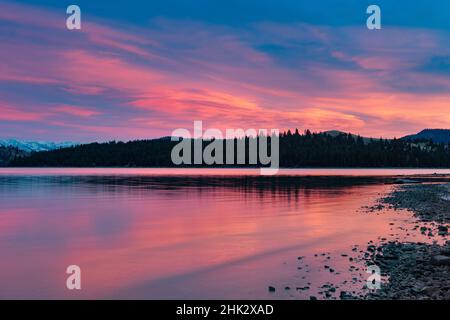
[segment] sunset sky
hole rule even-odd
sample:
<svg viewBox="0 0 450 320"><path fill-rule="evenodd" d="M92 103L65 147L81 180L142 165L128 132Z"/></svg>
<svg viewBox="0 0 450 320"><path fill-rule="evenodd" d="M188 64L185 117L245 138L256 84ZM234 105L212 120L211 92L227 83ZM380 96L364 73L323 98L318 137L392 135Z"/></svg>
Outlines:
<svg viewBox="0 0 450 320"><path fill-rule="evenodd" d="M151 138L170 135L175 128L192 129L194 120L202 120L205 127L222 129L231 128L297 128L319 131L336 129L368 136L398 137L428 128L450 128L450 0L315 0L158 0L138 1L130 0L100 1L85 0L63 1L0 1L0 139L13 138L32 140L73 141L81 142ZM366 27L366 7L377 3L382 9L382 30L369 31ZM79 4L82 14L82 30L66 30L66 7L71 4Z"/></svg>

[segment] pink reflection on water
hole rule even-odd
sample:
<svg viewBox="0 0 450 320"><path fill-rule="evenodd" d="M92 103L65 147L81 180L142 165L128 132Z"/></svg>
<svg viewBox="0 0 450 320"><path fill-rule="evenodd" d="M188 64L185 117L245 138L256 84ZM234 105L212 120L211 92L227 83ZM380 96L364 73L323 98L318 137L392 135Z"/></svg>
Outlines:
<svg viewBox="0 0 450 320"><path fill-rule="evenodd" d="M363 206L371 204L379 195L392 187L384 185L375 185L317 188L300 188L296 192L276 193L266 190L259 192L243 191L238 188L222 188L206 189L186 188L157 190L125 186L115 189L106 189L101 185L44 184L37 180L12 189L0 188L0 298L226 298L241 299L306 298L324 282L361 276L347 271L348 260L340 258L341 253L350 253L353 245L366 246L368 241L375 240L381 236L392 239L400 237L390 224L409 225L412 221L410 214L366 214L357 211ZM74 292L65 289L65 268L72 263L82 268L82 291ZM285 293L281 288L275 295L267 292L268 284L278 287L291 286L295 289ZM329 263L313 256L329 251L334 258ZM340 271L340 276L322 271L325 262ZM299 271L298 256L306 256L309 267ZM311 283L311 291L297 292L295 287Z"/></svg>

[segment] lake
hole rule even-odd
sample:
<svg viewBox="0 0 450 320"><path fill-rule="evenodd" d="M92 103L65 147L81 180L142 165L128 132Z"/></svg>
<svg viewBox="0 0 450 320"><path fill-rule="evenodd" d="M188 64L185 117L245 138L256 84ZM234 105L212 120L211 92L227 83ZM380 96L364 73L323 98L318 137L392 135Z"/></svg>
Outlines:
<svg viewBox="0 0 450 320"><path fill-rule="evenodd" d="M446 173L450 170L392 169L308 169L282 170L278 177L257 177L258 170L223 169L24 169L0 169L0 298L78 299L82 298L169 299L308 299L313 295L321 299L321 287L331 282L340 288L332 298L339 298L339 290L362 292L367 276L364 263L358 257L370 241L377 242L380 238L429 241L407 231L417 223L410 213L385 211L378 214L365 212L364 207L373 205L377 199L394 187L383 182L383 176ZM66 289L66 267L77 264L81 268L82 290ZM268 286L275 287L275 292L269 292Z"/></svg>

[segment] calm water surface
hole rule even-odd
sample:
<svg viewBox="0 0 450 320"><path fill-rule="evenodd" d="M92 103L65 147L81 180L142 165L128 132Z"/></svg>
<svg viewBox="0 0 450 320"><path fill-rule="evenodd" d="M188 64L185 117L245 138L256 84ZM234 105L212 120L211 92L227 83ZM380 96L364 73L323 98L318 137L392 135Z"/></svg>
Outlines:
<svg viewBox="0 0 450 320"><path fill-rule="evenodd" d="M200 175L204 176L213 175L239 176L246 175L260 175L260 169L254 169L204 168L200 169L182 168L0 168L0 175L102 175L136 175L143 176L152 175L150 176L159 175L169 176L176 175ZM450 174L450 169L412 169L408 168L404 169L392 168L369 168L365 169L357 168L354 169L350 168L312 168L308 169L280 169L278 175L299 176L381 176L408 175L423 174Z"/></svg>
<svg viewBox="0 0 450 320"><path fill-rule="evenodd" d="M403 229L415 223L409 213L366 214L361 208L374 203L376 198L393 188L378 181L320 177L303 178L296 172L278 179L253 177L234 171L227 177L212 177L210 172L200 172L187 176L185 170L167 176L166 169L104 169L103 173L89 169L1 169L0 174L0 298L76 298L245 299L306 299L317 294L323 284L330 283L338 284L342 290L359 291L366 279L362 262L350 262L342 253L357 258L360 248L365 249L369 241L377 241L381 236L390 239L414 239L414 235L407 235ZM82 271L82 291L68 291L65 286L67 265L78 264ZM326 263L337 271L332 273L323 268ZM276 292L270 293L267 286L276 287ZM325 172L313 170L316 175L323 176ZM342 170L333 171L338 176ZM358 175L354 169L350 175Z"/></svg>

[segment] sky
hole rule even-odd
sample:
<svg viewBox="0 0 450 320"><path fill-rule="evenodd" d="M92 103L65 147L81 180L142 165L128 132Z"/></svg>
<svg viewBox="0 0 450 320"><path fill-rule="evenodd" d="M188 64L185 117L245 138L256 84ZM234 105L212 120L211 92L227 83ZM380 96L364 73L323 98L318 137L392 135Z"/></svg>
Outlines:
<svg viewBox="0 0 450 320"><path fill-rule="evenodd" d="M179 127L193 131L193 121L202 120L204 128L231 129L309 129L315 131L340 130L366 136L392 138L414 133L426 128L450 128L450 1L446 0L269 0L159 0L137 1L133 0L9 1L0 0L0 139L9 139L89 142L95 141L146 139L169 135ZM382 30L368 30L366 26L366 8L375 3L381 8ZM81 30L67 30L66 25L66 7L76 3L81 9Z"/></svg>

